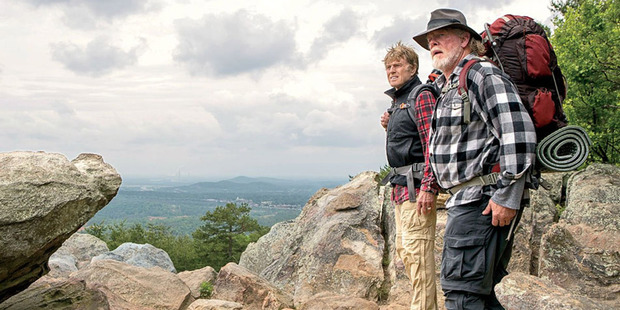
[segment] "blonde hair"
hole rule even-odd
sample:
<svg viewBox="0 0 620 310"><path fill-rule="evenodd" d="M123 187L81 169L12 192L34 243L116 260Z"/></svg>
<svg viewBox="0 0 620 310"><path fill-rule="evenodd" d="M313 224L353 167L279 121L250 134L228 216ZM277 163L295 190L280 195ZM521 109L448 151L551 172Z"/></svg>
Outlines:
<svg viewBox="0 0 620 310"><path fill-rule="evenodd" d="M418 56L416 52L411 47L404 44L400 41L395 44L387 49L387 53L384 58L383 62L386 64L393 61L397 61L401 59L405 59L405 61L415 68L414 74L418 74L419 62Z"/></svg>

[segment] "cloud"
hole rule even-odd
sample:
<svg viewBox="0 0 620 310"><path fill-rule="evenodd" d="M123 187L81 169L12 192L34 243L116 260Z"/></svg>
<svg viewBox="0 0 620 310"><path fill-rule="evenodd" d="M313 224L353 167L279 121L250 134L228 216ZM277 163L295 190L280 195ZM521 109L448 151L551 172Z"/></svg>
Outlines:
<svg viewBox="0 0 620 310"><path fill-rule="evenodd" d="M26 0L24 1L38 6L49 5L61 5L63 9L67 10L70 12L78 8L82 8L87 10L95 16L103 17L109 19L120 17L125 17L129 15L141 13L154 9L159 7L158 1L130 0L57 0Z"/></svg>
<svg viewBox="0 0 620 310"><path fill-rule="evenodd" d="M372 40L377 48L385 49L397 42L401 41L406 44L413 46L415 42L411 39L414 35L426 29L427 20L420 18L412 18L408 16L398 16L393 20L392 24L377 31L372 35ZM416 48L419 47L415 43Z"/></svg>
<svg viewBox="0 0 620 310"><path fill-rule="evenodd" d="M331 19L325 24L320 36L313 43L307 58L311 61L314 61L322 59L328 51L336 46L344 44L349 39L361 32L362 23L360 21L360 16L350 9L344 9L336 16Z"/></svg>
<svg viewBox="0 0 620 310"><path fill-rule="evenodd" d="M62 20L67 27L78 29L86 29L91 30L96 28L102 22L110 22L116 19L121 19L129 16L157 10L161 8L160 0L26 0L24 1L36 6L54 6L60 8L64 14Z"/></svg>
<svg viewBox="0 0 620 310"><path fill-rule="evenodd" d="M175 22L179 40L175 55L174 60L184 65L192 75L205 76L228 76L251 72L258 73L270 67L281 64L292 64L299 60L296 54L296 44L294 39L295 27L283 21L273 21L263 15L250 13L244 10L240 10L232 14L205 15L201 20L182 19Z"/></svg>
<svg viewBox="0 0 620 310"><path fill-rule="evenodd" d="M97 77L104 75L111 72L116 69L120 69L136 63L138 55L147 44L143 39L139 44L127 51L113 45L108 37L99 36L87 44L86 47L82 48L72 43L63 42L59 43L51 44L51 51L53 59L61 63L68 69L80 75L87 75Z"/></svg>

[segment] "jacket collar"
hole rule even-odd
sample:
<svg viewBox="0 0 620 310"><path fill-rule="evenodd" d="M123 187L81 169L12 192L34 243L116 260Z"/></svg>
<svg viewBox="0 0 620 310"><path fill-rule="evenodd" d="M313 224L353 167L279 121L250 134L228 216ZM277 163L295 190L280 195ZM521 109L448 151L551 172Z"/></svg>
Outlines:
<svg viewBox="0 0 620 310"><path fill-rule="evenodd" d="M397 90L394 88L389 89L384 92L387 95L393 99L395 99L403 95L403 94L407 94L413 90L413 88L419 84L421 84L421 82L417 74L405 83L405 85Z"/></svg>

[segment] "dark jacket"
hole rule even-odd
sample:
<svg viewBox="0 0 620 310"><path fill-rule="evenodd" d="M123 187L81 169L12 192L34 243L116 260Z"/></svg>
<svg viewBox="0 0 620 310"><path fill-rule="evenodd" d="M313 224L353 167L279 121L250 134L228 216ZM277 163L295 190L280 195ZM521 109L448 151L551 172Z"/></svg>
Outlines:
<svg viewBox="0 0 620 310"><path fill-rule="evenodd" d="M389 167L399 167L424 162L423 150L416 124L407 110L410 105L414 105L416 102L407 103L407 99L413 88L422 83L416 75L401 88L397 90L393 87L384 93L392 98L392 105L388 110L390 117L387 128L386 151ZM389 180L392 184L396 184L406 186L406 177L402 175L395 175ZM420 180L415 179L415 187L420 188Z"/></svg>

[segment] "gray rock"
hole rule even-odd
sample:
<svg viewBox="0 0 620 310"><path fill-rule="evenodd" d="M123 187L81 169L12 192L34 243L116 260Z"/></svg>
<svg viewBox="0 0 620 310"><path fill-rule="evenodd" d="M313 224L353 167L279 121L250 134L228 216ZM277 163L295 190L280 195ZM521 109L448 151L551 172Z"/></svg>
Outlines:
<svg viewBox="0 0 620 310"><path fill-rule="evenodd" d="M226 300L243 304L245 309L277 310L293 306L293 299L291 295L279 289L272 284L250 271L234 263L229 263L222 267L215 282L213 295L213 299Z"/></svg>
<svg viewBox="0 0 620 310"><path fill-rule="evenodd" d="M328 293L321 293L314 296L307 302L296 309L301 310L323 310L328 309L351 310L379 310L379 306L374 302L358 297L354 297L330 294Z"/></svg>
<svg viewBox="0 0 620 310"><path fill-rule="evenodd" d="M605 306L595 301L583 296L574 295L562 288L545 279L517 272L508 275L496 286L495 291L498 299L504 308L515 310L529 310L533 309L542 310L580 310L584 309L593 310L597 310L610 309Z"/></svg>
<svg viewBox="0 0 620 310"><path fill-rule="evenodd" d="M99 288L87 285L85 281L74 279L55 279L51 277L45 276L31 285L28 289L23 291L0 304L0 310L52 309L81 309L104 310L115 309L110 307L106 296Z"/></svg>
<svg viewBox="0 0 620 310"><path fill-rule="evenodd" d="M48 276L55 278L67 277L73 272L78 270L77 265L77 260L74 255L70 254L60 254L57 252L50 256L48 261L48 265L50 269Z"/></svg>
<svg viewBox="0 0 620 310"><path fill-rule="evenodd" d="M381 201L378 184L376 180L377 174L373 172L366 172L357 176L347 184L331 190L320 191L312 197L295 220L275 226L270 233L262 237L254 244L249 245L241 257L239 265L253 271L285 291L295 295L295 304L302 304L316 294L323 292L370 299L377 299L384 280L383 258L385 243L381 227Z"/></svg>
<svg viewBox="0 0 620 310"><path fill-rule="evenodd" d="M92 258L92 262L106 259L118 261L139 267L149 268L157 266L176 274L176 270L168 254L164 251L148 244L123 243L116 249L110 252L98 255Z"/></svg>
<svg viewBox="0 0 620 310"><path fill-rule="evenodd" d="M616 232L620 231L620 185L620 167L614 165L592 164L585 169L575 174L569 179L566 209L562 215L562 219L566 222L572 224L586 224L601 230L605 230L611 232Z"/></svg>
<svg viewBox="0 0 620 310"><path fill-rule="evenodd" d="M69 280L75 279L84 281L88 287L95 287L100 289L106 297L111 309L186 309L194 300L189 289L177 275L159 267L144 268L131 265L126 263L110 260L93 260L88 266L72 274Z"/></svg>
<svg viewBox="0 0 620 310"><path fill-rule="evenodd" d="M239 303L229 301L212 299L201 299L195 301L189 306L188 310L224 310L228 309L233 310L243 310L244 306Z"/></svg>
<svg viewBox="0 0 620 310"><path fill-rule="evenodd" d="M556 206L560 201L553 200L555 194L559 200L559 195L553 193L553 191L562 192L562 180L559 174L544 174L543 177L553 184L553 190L549 191L541 187L537 190L530 190L530 205L524 209L520 222L515 232L515 243L513 247L513 254L508 268L509 272L516 271L528 273L534 275L538 275L541 237L554 223L558 221L558 210Z"/></svg>
<svg viewBox="0 0 620 310"><path fill-rule="evenodd" d="M569 179L567 206L560 219L542 238L539 275L574 294L586 296L598 302L616 306L620 300L619 288L620 280L620 167L609 165L594 164L575 174Z"/></svg>
<svg viewBox="0 0 620 310"><path fill-rule="evenodd" d="M61 245L68 238L89 220L115 196L121 183L121 177L112 167L104 162L101 156L93 154L82 154L70 162L61 154L38 152L0 153L0 250L0 302L21 291L49 271L47 263L48 259Z"/></svg>
<svg viewBox="0 0 620 310"><path fill-rule="evenodd" d="M208 282L212 284L214 283L217 276L217 273L212 267L208 266L197 270L189 271L185 271L178 273L178 277L190 288L193 297L197 299L200 298L200 288L203 282Z"/></svg>
<svg viewBox="0 0 620 310"><path fill-rule="evenodd" d="M55 253L51 255L48 264L50 271L48 275L52 277L68 277L70 273L78 270L89 264L92 258L97 255L108 252L109 250L105 242L89 234L75 233L68 239L64 243Z"/></svg>

